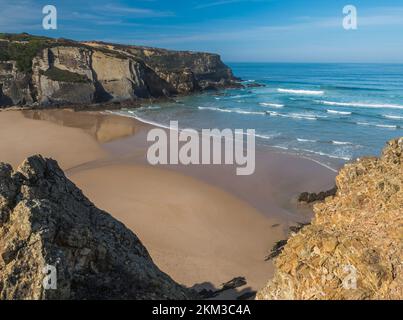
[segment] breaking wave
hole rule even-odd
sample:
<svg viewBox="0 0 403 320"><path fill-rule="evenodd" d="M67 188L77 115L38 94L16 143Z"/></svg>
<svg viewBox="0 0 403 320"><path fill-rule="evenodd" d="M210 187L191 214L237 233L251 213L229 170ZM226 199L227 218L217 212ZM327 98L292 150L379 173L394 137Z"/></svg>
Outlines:
<svg viewBox="0 0 403 320"><path fill-rule="evenodd" d="M282 108L285 106L282 104L271 103L267 103L263 102L264 103L259 103L259 105L266 107Z"/></svg>
<svg viewBox="0 0 403 320"><path fill-rule="evenodd" d="M403 120L403 116L387 115L383 115L384 118L396 120Z"/></svg>
<svg viewBox="0 0 403 320"><path fill-rule="evenodd" d="M330 109L329 110L328 108L327 113L333 114L346 115L351 115L352 113L353 112L342 111L338 111Z"/></svg>
<svg viewBox="0 0 403 320"><path fill-rule="evenodd" d="M265 115L265 113L263 112L254 111L250 111L235 109L226 109L214 107L198 107L199 110L206 110L222 112L233 113L241 114L260 115Z"/></svg>
<svg viewBox="0 0 403 320"><path fill-rule="evenodd" d="M286 93L304 95L323 95L324 93L324 91L307 90L289 89L278 88L277 91L281 93Z"/></svg>
<svg viewBox="0 0 403 320"><path fill-rule="evenodd" d="M381 124L372 123L364 122L356 122L357 125L368 126L372 126L382 128L397 129L398 127L397 125Z"/></svg>
<svg viewBox="0 0 403 320"><path fill-rule="evenodd" d="M375 104L371 103L351 102L342 102L326 101L318 100L314 102L316 102L324 105L335 106L351 107L372 108L386 108L399 109L403 109L403 105L391 104Z"/></svg>

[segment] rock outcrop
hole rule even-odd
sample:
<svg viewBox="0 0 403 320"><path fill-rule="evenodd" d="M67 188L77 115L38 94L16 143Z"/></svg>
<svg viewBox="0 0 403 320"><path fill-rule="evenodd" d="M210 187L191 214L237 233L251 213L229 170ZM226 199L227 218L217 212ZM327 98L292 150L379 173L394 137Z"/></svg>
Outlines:
<svg viewBox="0 0 403 320"><path fill-rule="evenodd" d="M230 69L221 60L219 56L215 54L166 50L135 46L126 46L95 42L78 42L62 39L41 38L28 35L0 35L0 106L23 105L50 105L85 104L155 98L191 93L203 90L240 86ZM21 38L25 41L16 40Z"/></svg>
<svg viewBox="0 0 403 320"><path fill-rule="evenodd" d="M327 197L334 196L336 195L337 191L337 187L335 187L329 190L325 191L323 191L318 193L314 193L304 192L299 195L298 200L300 202L304 202L309 204L312 203L319 201L324 201Z"/></svg>
<svg viewBox="0 0 403 320"><path fill-rule="evenodd" d="M292 236L275 262L276 270L274 278L257 294L257 299L403 299L403 137L388 142L380 158L363 158L344 167L336 178L337 194L314 206L315 216L311 224Z"/></svg>
<svg viewBox="0 0 403 320"><path fill-rule="evenodd" d="M0 107L3 105L21 105L32 104L33 100L30 83L30 76L22 72L19 72L16 66L16 61L0 61Z"/></svg>
<svg viewBox="0 0 403 320"><path fill-rule="evenodd" d="M192 297L192 292L176 283L168 276L159 270L138 238L121 223L93 205L72 182L68 180L55 161L37 156L29 157L15 172L8 164L0 163L0 300L9 299L187 299Z"/></svg>

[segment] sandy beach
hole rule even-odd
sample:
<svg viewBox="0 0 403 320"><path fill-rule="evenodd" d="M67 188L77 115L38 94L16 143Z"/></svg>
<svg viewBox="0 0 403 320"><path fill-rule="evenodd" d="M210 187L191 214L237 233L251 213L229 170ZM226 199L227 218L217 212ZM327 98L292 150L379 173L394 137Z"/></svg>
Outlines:
<svg viewBox="0 0 403 320"><path fill-rule="evenodd" d="M294 201L297 194L304 191L319 191L332 186L335 173L312 161L285 154L258 149L257 153L256 174L246 177L237 177L232 166L178 166L152 167L145 162L147 130L152 127L134 119L93 112L75 112L68 110L50 110L46 111L0 111L0 160L17 166L28 156L38 154L56 159L72 181L100 208L106 210L137 234L158 266L175 280L189 287L200 286L215 288L235 277L244 276L248 284L239 290L238 295L247 290L259 290L273 274L272 263L263 261L275 242L285 238L289 225L310 220L311 212L309 208L298 207Z"/></svg>

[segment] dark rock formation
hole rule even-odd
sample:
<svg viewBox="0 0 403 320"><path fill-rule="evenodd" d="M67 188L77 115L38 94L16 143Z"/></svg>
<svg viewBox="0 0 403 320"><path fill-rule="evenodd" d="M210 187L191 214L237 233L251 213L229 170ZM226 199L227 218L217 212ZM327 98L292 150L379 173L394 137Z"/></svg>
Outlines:
<svg viewBox="0 0 403 320"><path fill-rule="evenodd" d="M336 186L331 189L330 190L317 193L311 193L307 192L301 193L298 199L299 202L314 203L312 202L323 201L328 197L333 196L335 196L337 192L337 188Z"/></svg>
<svg viewBox="0 0 403 320"><path fill-rule="evenodd" d="M192 297L192 292L177 284L154 264L147 251L135 234L107 213L96 208L71 181L66 178L56 161L38 156L29 157L15 172L8 164L0 163L0 300L9 299L187 299ZM50 276L55 274L56 278L50 278L45 281L49 286L44 286L45 273L50 271Z"/></svg>
<svg viewBox="0 0 403 320"><path fill-rule="evenodd" d="M265 87L265 86L264 84L256 83L250 83L245 86L248 88L254 88Z"/></svg>
<svg viewBox="0 0 403 320"><path fill-rule="evenodd" d="M206 90L241 86L230 70L216 54L174 51L136 46L127 46L96 42L78 42L62 39L54 39L24 35L0 35L0 106L23 105L31 106L35 103L41 105L87 104L114 101L130 101L141 99L157 98ZM19 50L23 52L24 58L16 54Z"/></svg>

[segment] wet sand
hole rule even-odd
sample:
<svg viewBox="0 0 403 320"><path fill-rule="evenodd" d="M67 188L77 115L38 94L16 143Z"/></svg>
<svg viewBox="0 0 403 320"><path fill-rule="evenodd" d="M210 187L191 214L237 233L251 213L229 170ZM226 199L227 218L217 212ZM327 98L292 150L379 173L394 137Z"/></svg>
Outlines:
<svg viewBox="0 0 403 320"><path fill-rule="evenodd" d="M296 206L295 198L301 191L318 191L332 187L335 173L309 160L290 155L257 149L255 174L247 177L236 176L234 166L167 166L153 167L148 165L145 158L147 148L146 135L151 126L141 123L134 119L92 112L75 112L67 110L50 110L46 111L0 111L0 160L16 166L27 156L38 153L56 159L69 176L97 206L109 212L138 235L159 267L177 281L190 287L199 284L215 288L237 276L245 276L248 284L240 290L259 290L273 274L272 263L263 261L275 242L286 237L287 228L294 223L310 220L311 209Z"/></svg>

